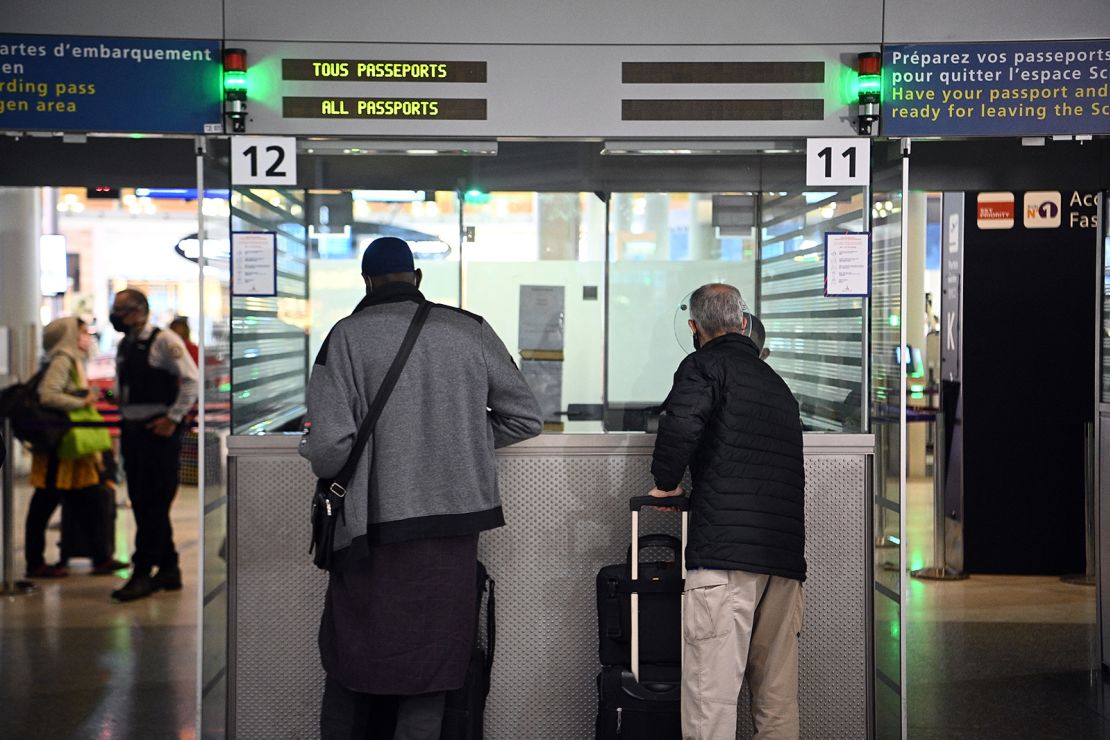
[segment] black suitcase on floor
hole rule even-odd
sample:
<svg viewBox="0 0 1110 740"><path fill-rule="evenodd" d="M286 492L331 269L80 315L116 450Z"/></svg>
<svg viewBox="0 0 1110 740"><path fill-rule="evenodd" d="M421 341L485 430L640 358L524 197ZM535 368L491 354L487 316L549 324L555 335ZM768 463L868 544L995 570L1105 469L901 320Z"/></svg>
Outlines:
<svg viewBox="0 0 1110 740"><path fill-rule="evenodd" d="M482 740L484 735L484 712L490 688L490 681L496 645L496 615L495 582L489 575L484 565L479 561L477 568L477 594L475 634L475 641L464 684L460 689L447 693L440 740ZM485 617L484 646L481 641L483 610Z"/></svg>
<svg viewBox="0 0 1110 740"><path fill-rule="evenodd" d="M679 664L681 644L676 636L680 634L681 600L683 581L680 567L681 543L679 539L666 534L653 534L639 537L640 551L650 547L665 547L674 554L670 561L639 562L639 577L644 586L640 588L639 615L641 662L648 664ZM626 562L601 567L596 580L599 642L599 659L602 665L631 665L630 647L631 625L630 617L631 573L632 550L630 546Z"/></svg>
<svg viewBox="0 0 1110 740"><path fill-rule="evenodd" d="M679 740L681 736L680 711L680 689L681 667L672 664L664 665L641 664L640 655L639 603L641 590L650 591L652 582L642 577L636 557L631 559L630 604L630 666L616 665L604 666L597 680L599 699L595 730L595 740ZM643 496L631 499L632 525L631 551L636 554L640 551L638 514L642 507L679 507L682 512L682 539L679 549L684 552L688 517L688 498L661 499ZM681 644L681 634L677 628L671 640ZM680 559L680 574L685 575L684 554Z"/></svg>
<svg viewBox="0 0 1110 740"><path fill-rule="evenodd" d="M61 526L60 559L65 562L73 558L94 558L94 540L99 537L106 545L110 556L114 550L113 545L115 532L116 512L114 492L105 485L98 485L83 489L63 492L61 499Z"/></svg>

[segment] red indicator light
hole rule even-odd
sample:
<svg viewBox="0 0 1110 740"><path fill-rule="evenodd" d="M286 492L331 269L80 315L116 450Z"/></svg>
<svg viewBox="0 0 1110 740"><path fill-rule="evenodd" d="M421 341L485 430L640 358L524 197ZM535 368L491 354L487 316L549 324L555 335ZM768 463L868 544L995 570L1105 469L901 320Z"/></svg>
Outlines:
<svg viewBox="0 0 1110 740"><path fill-rule="evenodd" d="M224 71L246 72L246 51L242 49L225 49L223 56L223 63Z"/></svg>
<svg viewBox="0 0 1110 740"><path fill-rule="evenodd" d="M880 53L875 52L868 52L859 54L858 59L858 73L861 75L880 75L882 62Z"/></svg>

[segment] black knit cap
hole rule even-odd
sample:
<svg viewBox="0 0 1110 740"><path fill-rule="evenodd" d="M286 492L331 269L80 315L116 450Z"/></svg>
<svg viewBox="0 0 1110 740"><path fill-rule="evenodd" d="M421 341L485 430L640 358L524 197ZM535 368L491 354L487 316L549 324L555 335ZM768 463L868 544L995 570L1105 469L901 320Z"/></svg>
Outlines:
<svg viewBox="0 0 1110 740"><path fill-rule="evenodd" d="M412 252L409 246L404 240L394 237L380 237L369 244L364 252L362 259L362 274L368 277L375 277L388 274L411 273L415 271Z"/></svg>

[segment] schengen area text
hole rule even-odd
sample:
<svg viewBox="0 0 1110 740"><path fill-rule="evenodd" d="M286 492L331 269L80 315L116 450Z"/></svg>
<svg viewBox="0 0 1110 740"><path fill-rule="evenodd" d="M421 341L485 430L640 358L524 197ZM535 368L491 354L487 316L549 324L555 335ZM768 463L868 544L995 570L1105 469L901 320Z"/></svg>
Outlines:
<svg viewBox="0 0 1110 740"><path fill-rule="evenodd" d="M0 36L0 125L14 114L80 113L82 101L88 101L99 94L108 95L127 87L129 79L122 68L146 63L217 64L219 60L213 56L213 44L199 44L190 49L188 42L150 43L141 46L127 40L74 37L67 39L50 38L42 42L18 40L22 37ZM112 65L110 73L106 72L105 63Z"/></svg>
<svg viewBox="0 0 1110 740"><path fill-rule="evenodd" d="M1106 42L1050 42L994 44L894 46L886 49L883 70L883 133L889 135L1085 134L1110 132L1110 41Z"/></svg>

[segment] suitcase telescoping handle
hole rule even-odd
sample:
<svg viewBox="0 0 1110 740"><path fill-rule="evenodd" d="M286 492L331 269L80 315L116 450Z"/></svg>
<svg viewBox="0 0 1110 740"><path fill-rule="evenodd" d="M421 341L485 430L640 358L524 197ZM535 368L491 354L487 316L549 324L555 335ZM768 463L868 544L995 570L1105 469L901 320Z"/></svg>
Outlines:
<svg viewBox="0 0 1110 740"><path fill-rule="evenodd" d="M684 512L689 510L689 498L685 496L675 497L656 497L648 495L631 497L629 503L630 511L637 512L644 508L676 508Z"/></svg>
<svg viewBox="0 0 1110 740"><path fill-rule="evenodd" d="M631 522L631 553L639 553L639 513L643 507L662 508L677 508L681 511L680 565L682 578L685 579L687 574L685 557L688 529L689 501L688 497L664 497L638 496L630 499ZM631 669L634 678L639 682L639 621L638 617L639 607L639 593L633 589L630 600L631 608L631 633L630 637ZM639 556L631 558L631 579L633 584L638 583ZM682 619L680 617L680 641Z"/></svg>

